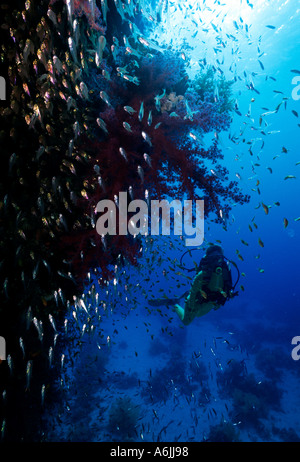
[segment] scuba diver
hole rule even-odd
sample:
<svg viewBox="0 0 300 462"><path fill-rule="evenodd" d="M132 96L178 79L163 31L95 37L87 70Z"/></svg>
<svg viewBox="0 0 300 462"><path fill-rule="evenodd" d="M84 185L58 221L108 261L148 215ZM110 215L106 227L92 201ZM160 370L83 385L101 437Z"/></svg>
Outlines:
<svg viewBox="0 0 300 462"><path fill-rule="evenodd" d="M166 305L173 305L175 311L185 326L189 325L195 317L200 317L206 314L212 309L217 310L229 300L238 295L234 290L237 284L239 277L234 286L232 284L232 278L230 269L226 258L224 255L222 247L218 245L210 245L207 249L205 255L201 260L197 270L197 274L193 280L190 291L185 293L180 297L176 299L166 299L148 300L149 304L153 306ZM177 302L186 295L184 309ZM236 268L239 274L239 271L235 263L231 262Z"/></svg>

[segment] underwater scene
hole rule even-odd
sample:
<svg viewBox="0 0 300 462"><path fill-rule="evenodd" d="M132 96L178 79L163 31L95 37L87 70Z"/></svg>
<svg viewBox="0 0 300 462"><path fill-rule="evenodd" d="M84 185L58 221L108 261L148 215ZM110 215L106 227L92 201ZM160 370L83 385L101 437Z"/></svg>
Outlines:
<svg viewBox="0 0 300 462"><path fill-rule="evenodd" d="M300 185L300 77L299 46L300 2L295 0L25 0L0 2L0 168L1 284L0 323L0 442L86 442L109 443L119 451L109 455L125 457L117 443L130 443L137 449L148 443L173 443L173 452L158 454L166 457L187 456L188 444L210 442L300 442L300 272Z"/></svg>

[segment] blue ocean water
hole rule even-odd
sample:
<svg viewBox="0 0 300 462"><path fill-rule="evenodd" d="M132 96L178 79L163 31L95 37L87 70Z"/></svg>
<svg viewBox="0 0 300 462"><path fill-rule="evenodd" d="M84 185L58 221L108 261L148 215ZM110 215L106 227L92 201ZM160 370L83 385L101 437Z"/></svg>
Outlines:
<svg viewBox="0 0 300 462"><path fill-rule="evenodd" d="M299 67L299 3L295 1L238 1L234 2L200 2L202 10L197 12L198 2L171 3L168 15L151 33L156 40L178 47L185 38L190 47L186 52L192 74L201 53L211 65L225 58L222 67L227 78L233 77L228 69L234 61L239 77L232 89L242 115L235 113L229 133L238 135L238 143L233 143L225 131L220 138L225 164L234 178L238 177L243 191L251 196L249 204L233 206L226 227L205 220L205 243L220 241L226 256L237 263L241 275L237 287L239 295L223 307L195 320L187 327L183 326L171 307L163 306L157 309L149 306L148 300L165 296L171 298L189 290L194 273L179 269L180 258L187 249L179 237L144 237L138 267L127 265L115 268L115 279L102 287L91 269L91 283L86 286L80 309L70 306L63 357L57 358L61 363L61 377L57 379L62 398L46 408L44 418L47 423L46 441L133 441L137 442L242 441L299 441L300 433L298 384L300 371L300 361L292 357L292 339L300 335L299 310L300 303L298 258L300 254L299 217L299 122L299 102L292 97L294 71ZM214 30L211 23L217 28L216 35L236 34L236 40L224 48L224 55L214 53ZM182 263L189 269L204 255L201 248L190 256L186 254ZM210 31L192 38L194 32L192 20L199 17ZM248 90L245 84L251 80L258 92ZM274 111L281 102L278 112L264 116L260 124L261 114ZM233 266L232 273L235 282L237 274ZM245 23L252 34L245 34ZM248 152L251 140L252 155Z"/></svg>

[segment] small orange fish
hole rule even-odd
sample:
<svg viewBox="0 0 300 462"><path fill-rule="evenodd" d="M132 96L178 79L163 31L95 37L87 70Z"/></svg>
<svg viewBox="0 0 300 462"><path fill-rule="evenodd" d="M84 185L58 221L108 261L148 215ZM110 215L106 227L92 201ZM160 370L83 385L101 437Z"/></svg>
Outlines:
<svg viewBox="0 0 300 462"><path fill-rule="evenodd" d="M283 222L284 220L284 227L285 229L288 225L288 221L287 218L284 218Z"/></svg>

